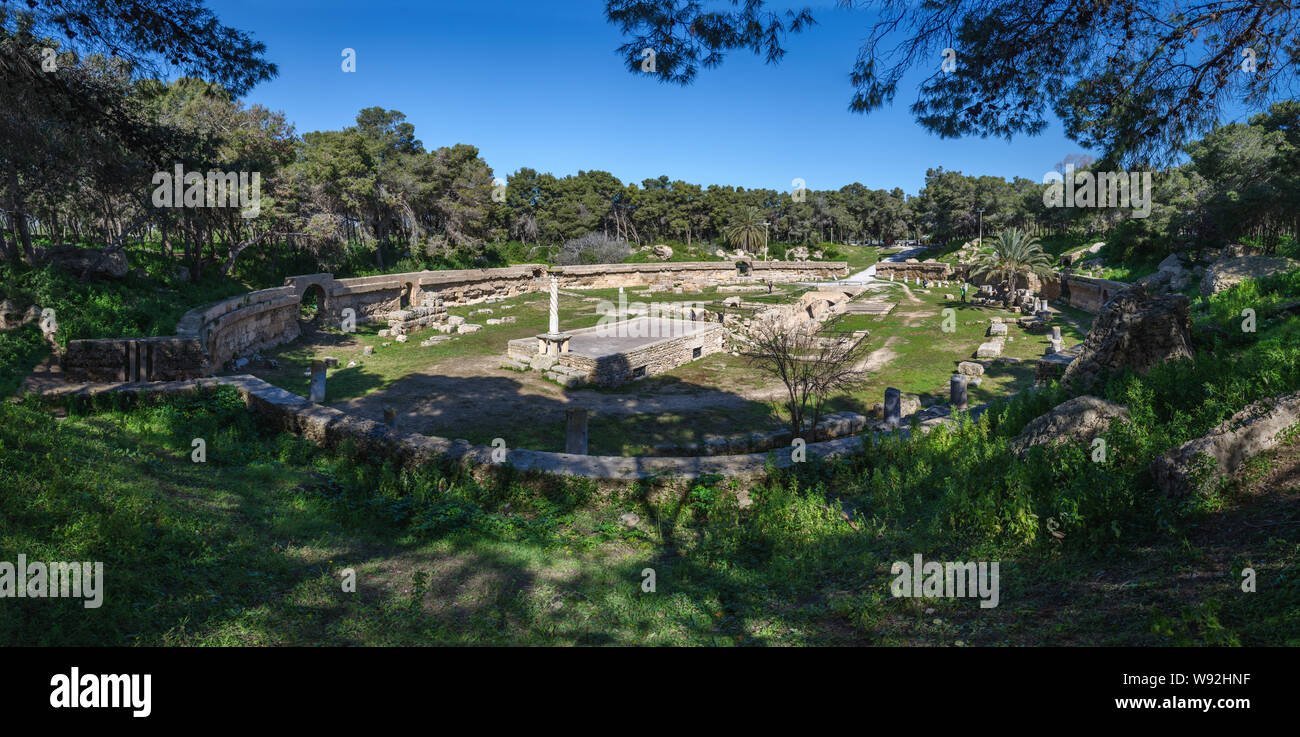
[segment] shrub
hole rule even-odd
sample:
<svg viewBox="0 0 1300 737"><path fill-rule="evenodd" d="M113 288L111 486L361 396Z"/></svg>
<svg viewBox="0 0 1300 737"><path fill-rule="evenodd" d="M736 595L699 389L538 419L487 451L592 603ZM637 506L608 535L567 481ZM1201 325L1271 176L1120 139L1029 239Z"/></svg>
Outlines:
<svg viewBox="0 0 1300 737"><path fill-rule="evenodd" d="M566 242L561 246L556 258L557 263L561 265L594 264L621 263L632 254L632 247L625 241L610 237L606 234L593 232Z"/></svg>

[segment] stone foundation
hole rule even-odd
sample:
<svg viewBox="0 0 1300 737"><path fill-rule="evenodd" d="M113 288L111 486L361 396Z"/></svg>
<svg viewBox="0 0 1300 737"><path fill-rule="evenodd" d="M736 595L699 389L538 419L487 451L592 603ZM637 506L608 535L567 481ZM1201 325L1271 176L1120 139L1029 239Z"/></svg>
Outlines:
<svg viewBox="0 0 1300 737"><path fill-rule="evenodd" d="M764 478L772 468L789 468L795 463L790 446L763 453L691 457L644 457L596 456L515 449L510 449L501 463L494 462L494 447L394 430L381 423L352 416L333 408L319 405L250 375L151 383L69 384L39 392L54 401L116 393L131 398L149 394L179 396L226 386L235 387L245 403L275 428L298 434L318 444L334 448L348 442L360 455L388 457L400 466L415 467L431 463L450 463L481 473L507 467L514 473L544 473L586 477L597 481L621 483L661 477L688 480L716 474L747 482ZM858 435L806 444L807 461L859 453L874 439ZM920 422L919 431L926 432L949 421L945 417ZM907 438L911 431L905 428L896 432Z"/></svg>
<svg viewBox="0 0 1300 737"><path fill-rule="evenodd" d="M656 325L669 328L687 326L693 332L659 338L645 334L644 340L621 351L597 354L575 347L567 353L541 355L537 349L537 338L516 339L508 343L508 367L520 370L539 370L547 372L547 377L567 386L589 383L604 386L617 386L646 377L664 373L693 360L725 350L726 330L719 324L711 323L656 319ZM637 318L623 322L569 331L571 346L581 346L584 336L594 336L604 331L611 333L610 342L636 340L638 329L650 324L648 318Z"/></svg>
<svg viewBox="0 0 1300 737"><path fill-rule="evenodd" d="M1128 283L1070 274L1061 279L1063 292L1068 292L1070 306L1090 312L1097 313L1110 298L1132 286Z"/></svg>

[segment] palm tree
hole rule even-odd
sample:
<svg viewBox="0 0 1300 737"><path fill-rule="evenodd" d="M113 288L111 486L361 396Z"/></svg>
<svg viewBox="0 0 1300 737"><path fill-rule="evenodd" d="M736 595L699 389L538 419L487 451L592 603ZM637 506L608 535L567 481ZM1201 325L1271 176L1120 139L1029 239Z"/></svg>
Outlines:
<svg viewBox="0 0 1300 737"><path fill-rule="evenodd" d="M995 278L1000 277L1014 290L1017 277L1022 274L1044 277L1051 273L1051 263L1038 240L1020 229L1012 229L1000 232L991 252L981 254L971 271L971 276L988 275Z"/></svg>
<svg viewBox="0 0 1300 737"><path fill-rule="evenodd" d="M743 250L749 253L756 253L760 244L764 243L765 227L762 211L755 207L748 207L741 211L726 230L724 235L729 244L736 249Z"/></svg>

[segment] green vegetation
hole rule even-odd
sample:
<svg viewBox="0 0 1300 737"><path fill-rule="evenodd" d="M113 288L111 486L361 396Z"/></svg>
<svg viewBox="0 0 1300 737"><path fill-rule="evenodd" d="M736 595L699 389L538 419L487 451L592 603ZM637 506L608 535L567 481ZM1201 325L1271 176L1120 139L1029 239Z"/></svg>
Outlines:
<svg viewBox="0 0 1300 737"><path fill-rule="evenodd" d="M1018 277L1027 277L1031 276L1046 277L1051 273L1050 262L1037 239L1018 229L1012 228L998 234L990 251L982 254L971 269L972 276L986 276L995 277L1014 287Z"/></svg>
<svg viewBox="0 0 1300 737"><path fill-rule="evenodd" d="M167 261L153 254L138 252L131 255L135 267L145 269L145 276L130 275L119 281L95 280L83 283L74 274L49 266L31 269L18 262L0 262L0 294L17 305L20 313L32 304L54 311L58 326L56 338L62 346L75 339L172 335L179 318L190 308L245 292L245 286L230 278L211 276L196 284L179 282L166 275ZM37 325L30 324L19 330L0 332L0 398L12 395L26 375L50 353Z"/></svg>
<svg viewBox="0 0 1300 737"><path fill-rule="evenodd" d="M0 559L103 561L108 585L102 610L66 599L7 600L0 645L828 644L1300 645L1300 544L1296 537L1300 428L1289 429L1285 444L1188 499L1162 497L1149 474L1151 461L1250 404L1300 389L1300 270L1243 284L1193 305L1196 359L1164 362L1145 375L1112 375L1090 390L1129 409L1105 434L1105 454L1073 444L1016 456L1008 446L1030 421L1072 396L1058 384L1024 391L1046 338L1015 334L972 398L994 404L975 421L873 440L837 461L800 463L748 488L730 479L660 480L598 488L589 482L439 464L403 469L349 446L327 449L270 429L228 388L176 399L6 400L49 350L34 325L0 335ZM0 116L0 290L21 310L33 304L56 311L59 339L170 334L186 309L308 272L339 274L655 258L632 249L669 242L674 261L711 260L718 243L762 244L777 259L803 247L862 269L883 252L847 242L938 242L946 260L969 239L1016 231L1043 239L1009 236L987 252L991 269L1015 275L1102 240L1103 277L1131 280L1151 272L1166 255L1248 241L1269 253L1300 257L1300 102L1281 100L1243 123L1218 125L1223 99L1273 100L1296 61L1293 8L1240 2L1204 15L1141 13L1136 2L955 3L936 21L931 4L891 3L856 62L851 110L868 111L888 102L928 50L959 37L972 63L925 83L913 111L923 126L946 137L1037 133L1055 112L1069 137L1103 158L1070 154L1052 168L1084 177L1164 159L1146 208L1048 207L1039 178L978 176L932 167L918 193L853 184L800 194L660 177L625 183L606 171L498 173L472 144L425 145L399 109L359 109L351 125L299 134L286 114L239 99L278 71L254 36L224 25L198 0L105 3L30 0L0 6L0 97L14 114ZM424 349L380 340L373 325L350 335L323 331L273 352L276 384L303 393L306 361L330 351L344 364L330 378L332 397L360 402L439 361L468 364L441 432L482 443L509 428L513 447L556 448L561 425L507 408L508 421L475 421L521 384L493 366L503 340L539 331L543 310L517 298L518 322ZM869 380L830 399L830 408L868 412L888 385L932 400L1000 313L896 285L881 295L899 303L888 317L843 316L827 331L870 330ZM733 11L611 0L604 11L625 36L630 68L652 37L662 80L683 83L742 47L779 62L786 35L813 27L811 11L773 12L761 2L734 4ZM777 403L762 396L725 406L694 407L705 393L759 388L757 374L738 357L719 353L629 388L593 391L592 398L635 405L638 390L677 396L676 409L593 417L593 451L637 453L651 444L777 423ZM890 564L920 554L931 560L1001 562L1000 606L988 611L972 600L892 598ZM242 218L241 205L166 207L151 201L156 173L258 172L266 195L256 218ZM113 281L59 269L85 259L84 246L125 254L130 273ZM1270 48L1267 74L1236 75L1213 48ZM573 326L596 320L591 304L565 299L562 318ZM549 384L530 396L531 408L559 404L564 392ZM1067 310L1070 338L1081 339L1090 317ZM1240 591L1244 567L1258 572L1258 592ZM767 303L799 295L790 288L745 301ZM191 460L193 439L206 441L206 461ZM941 329L944 309L955 310L955 331ZM1243 310L1254 310L1256 330L1242 330ZM902 27L902 46L876 43ZM1132 81L1117 102L1114 81ZM638 301L691 298L661 293ZM752 316L753 304L724 310Z"/></svg>
<svg viewBox="0 0 1300 737"><path fill-rule="evenodd" d="M229 390L168 402L69 408L66 420L49 422L51 407L32 401L0 405L0 486L26 491L1 497L0 559L103 560L109 587L104 606L92 615L71 600L21 600L0 624L0 642L29 644L363 644L518 643L759 645L764 644L1300 644L1300 544L1277 528L1242 531L1239 515L1285 514L1297 490L1260 492L1272 460L1300 464L1294 444L1201 497L1178 501L1155 494L1144 469L1155 454L1199 434L1249 402L1300 388L1300 319L1279 313L1248 338L1227 339L1210 331L1195 360L1160 364L1147 376L1112 376L1099 393L1128 405L1133 419L1107 432L1108 458L1096 464L1082 447L1064 447L1015 462L1005 446L1024 424L1067 396L1057 387L1002 402L978 422L881 444L837 463L809 463L746 492L718 478L654 492L639 484L601 493L583 482L500 476L479 480L435 467L403 472L344 448L326 452L291 436L269 433ZM983 611L974 600L895 599L889 595L889 565L921 551L928 559L1001 561L1001 604ZM1213 299L1198 323L1228 320L1241 300L1259 298L1274 304L1300 276L1239 286ZM1239 569L1254 566L1262 582L1258 594L1241 594ZM190 439L207 439L207 463L190 462ZM357 594L343 593L340 576L347 567L358 572ZM645 567L656 571L656 592L640 589ZM642 517L634 530L617 522L626 511Z"/></svg>

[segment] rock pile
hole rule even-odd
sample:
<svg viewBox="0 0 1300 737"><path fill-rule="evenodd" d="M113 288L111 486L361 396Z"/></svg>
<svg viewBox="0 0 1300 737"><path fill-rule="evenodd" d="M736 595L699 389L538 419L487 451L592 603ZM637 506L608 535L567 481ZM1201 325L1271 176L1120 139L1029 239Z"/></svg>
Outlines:
<svg viewBox="0 0 1300 737"><path fill-rule="evenodd" d="M425 299L423 305L393 312L388 315L388 331L380 331L380 337L401 336L425 327L435 327L448 323L447 309L443 304L442 297L430 296Z"/></svg>
<svg viewBox="0 0 1300 737"><path fill-rule="evenodd" d="M1061 382L1087 388L1101 375L1128 369L1145 372L1157 363L1174 358L1189 358L1193 355L1190 338L1189 299L1182 295L1152 295L1140 287L1134 287L1115 296L1103 306L1080 350L1079 357L1068 367Z"/></svg>

